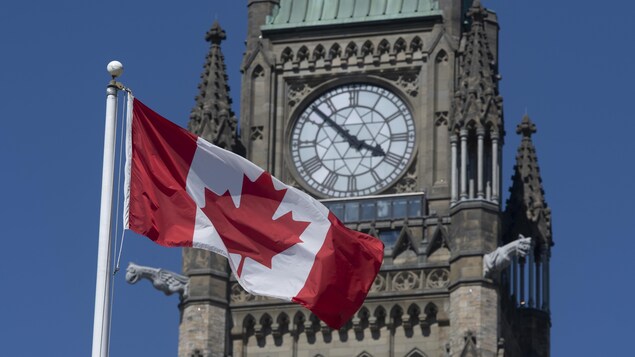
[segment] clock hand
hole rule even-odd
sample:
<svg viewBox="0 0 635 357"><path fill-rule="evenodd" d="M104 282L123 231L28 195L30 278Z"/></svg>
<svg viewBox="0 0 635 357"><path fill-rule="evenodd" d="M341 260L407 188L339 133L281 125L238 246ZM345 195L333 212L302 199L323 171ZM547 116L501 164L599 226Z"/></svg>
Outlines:
<svg viewBox="0 0 635 357"><path fill-rule="evenodd" d="M334 128L335 128L338 133L346 139L350 146L354 148L358 151L362 148L366 149L371 151L372 156L384 156L385 153L379 144L372 146L365 141L359 139L354 135L350 134L347 130L343 128L339 125L327 115L323 112L315 105L313 105L312 108L323 120Z"/></svg>

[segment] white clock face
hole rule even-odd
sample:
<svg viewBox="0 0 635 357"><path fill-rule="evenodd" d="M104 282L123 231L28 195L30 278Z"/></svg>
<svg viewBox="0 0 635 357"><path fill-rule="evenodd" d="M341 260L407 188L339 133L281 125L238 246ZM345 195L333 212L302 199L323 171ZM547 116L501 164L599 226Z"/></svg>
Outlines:
<svg viewBox="0 0 635 357"><path fill-rule="evenodd" d="M307 106L295 122L291 132L290 150L295 170L305 185L319 195L325 197L342 197L367 195L376 193L388 187L397 180L406 169L413 155L415 146L415 130L413 118L405 103L397 96L384 88L368 84L351 84L338 87L326 92Z"/></svg>

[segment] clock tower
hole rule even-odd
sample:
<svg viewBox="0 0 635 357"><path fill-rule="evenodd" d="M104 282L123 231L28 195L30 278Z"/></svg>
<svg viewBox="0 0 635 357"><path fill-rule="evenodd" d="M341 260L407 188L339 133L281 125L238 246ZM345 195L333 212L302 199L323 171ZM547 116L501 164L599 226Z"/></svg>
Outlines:
<svg viewBox="0 0 635 357"><path fill-rule="evenodd" d="M485 356L549 356L549 262L551 254L551 214L545 202L531 136L536 128L527 116L517 130L523 136L510 197L506 209L502 202L501 163L504 129L502 101L498 88L498 24L496 14L484 8L478 0L249 0L246 50L242 65L240 112L241 141L230 135L226 147L235 149L279 179L319 199L350 228L371 234L385 243L384 263L363 306L345 326L335 331L299 305L247 294L219 263L207 286L217 286L218 295L208 316L225 311L217 325L206 327L223 345L222 352L210 352L209 356L356 356L360 357ZM517 257L493 274L484 274L484 256L515 240L519 233L533 237L533 244L527 257ZM182 344L197 352L195 339L182 334ZM201 308L191 296L182 306ZM201 332L186 321L181 331Z"/></svg>

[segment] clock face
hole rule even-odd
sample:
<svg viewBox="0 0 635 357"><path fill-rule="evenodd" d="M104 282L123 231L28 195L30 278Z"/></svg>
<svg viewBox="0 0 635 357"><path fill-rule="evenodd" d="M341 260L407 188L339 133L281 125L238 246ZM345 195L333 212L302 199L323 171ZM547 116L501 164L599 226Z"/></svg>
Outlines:
<svg viewBox="0 0 635 357"><path fill-rule="evenodd" d="M413 118L405 103L397 96L384 88L368 84L349 84L327 91L307 106L295 122L291 132L290 150L295 170L305 185L322 197L341 197L366 195L378 192L388 187L397 180L406 169L414 153L415 141L415 130Z"/></svg>

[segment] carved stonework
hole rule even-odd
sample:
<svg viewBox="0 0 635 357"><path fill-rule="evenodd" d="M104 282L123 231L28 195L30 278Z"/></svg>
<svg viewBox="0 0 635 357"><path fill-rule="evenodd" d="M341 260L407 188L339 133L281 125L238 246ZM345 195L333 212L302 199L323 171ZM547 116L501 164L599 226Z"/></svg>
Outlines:
<svg viewBox="0 0 635 357"><path fill-rule="evenodd" d="M228 78L223 54L221 50L221 42L226 39L225 31L220 27L219 22L215 22L206 36L206 40L210 42L210 49L207 56L199 87L199 93L196 97L196 102L191 112L188 127L189 131L222 148L238 153L242 152L243 148L237 135L238 120L232 110L232 101L229 91Z"/></svg>
<svg viewBox="0 0 635 357"><path fill-rule="evenodd" d="M447 128L448 122L448 116L449 112L447 111L441 111L435 113L435 126L439 127L442 126L446 126Z"/></svg>
<svg viewBox="0 0 635 357"><path fill-rule="evenodd" d="M390 292L397 293L409 292L414 290L447 288L449 281L449 270L442 268L435 268L437 269L427 270L421 269L417 270L383 271L378 274L375 279L369 290L369 294ZM231 283L230 302L240 304L244 303L269 301L274 302L279 301L278 299L249 294L236 282Z"/></svg>
<svg viewBox="0 0 635 357"><path fill-rule="evenodd" d="M233 303L242 303L256 301L280 301L277 299L265 296L257 295L253 295L249 293L242 288L239 283L235 282L231 284L231 292L230 301Z"/></svg>
<svg viewBox="0 0 635 357"><path fill-rule="evenodd" d="M220 268L214 264L214 258L217 262L221 257L209 251L204 249L192 248L184 248L183 253L183 270L184 274L188 275L192 271L203 269L209 269Z"/></svg>
<svg viewBox="0 0 635 357"><path fill-rule="evenodd" d="M263 140L264 136L263 134L264 128L264 126L252 126L251 129L250 141L256 141Z"/></svg>
<svg viewBox="0 0 635 357"><path fill-rule="evenodd" d="M471 22L470 28L461 40L461 47L458 72L459 78L453 105L454 111L452 118L454 122L450 125L455 129L468 129L473 125L496 128L496 131L502 130L503 123L502 108L502 99L499 95L498 88L499 75L496 60L490 48L490 42L486 28L486 20L488 13L478 2L466 13Z"/></svg>
<svg viewBox="0 0 635 357"><path fill-rule="evenodd" d="M306 62L310 70L315 70L317 61L324 60L323 64L325 69L330 70L335 59L341 59L339 65L343 68L347 67L351 58L356 59L356 65L362 67L368 63L366 59L371 57L373 66L378 66L382 62L387 62L394 65L399 60L411 63L416 53L425 61L424 44L419 35L410 39L399 38L392 43L385 38L378 41L366 40L362 42L351 41L347 43L320 43L312 47L302 46L296 50L286 46L277 56L276 70L290 69L297 72L300 68L302 63Z"/></svg>
<svg viewBox="0 0 635 357"><path fill-rule="evenodd" d="M387 289L386 280L384 276L380 274L378 274L375 279L370 289L371 294L372 293L377 292L384 291Z"/></svg>
<svg viewBox="0 0 635 357"><path fill-rule="evenodd" d="M449 271L446 269L434 269L428 276L427 283L427 287L435 289L448 287L449 281Z"/></svg>
<svg viewBox="0 0 635 357"><path fill-rule="evenodd" d="M411 52L415 52L422 51L423 49L423 42L420 37L416 36L411 42L410 46L410 50Z"/></svg>
<svg viewBox="0 0 635 357"><path fill-rule="evenodd" d="M356 57L358 53L358 48L356 43L352 42L350 42L347 46L344 52L344 58L348 59L348 58L352 57Z"/></svg>
<svg viewBox="0 0 635 357"><path fill-rule="evenodd" d="M403 177L399 181L394 188L395 193L402 193L413 192L417 191L417 179L416 166L417 165L413 164Z"/></svg>
<svg viewBox="0 0 635 357"><path fill-rule="evenodd" d="M178 293L182 299L188 297L189 278L185 276L169 271L163 269L137 265L137 264L130 262L126 271L126 281L131 284L136 284L139 280L144 279L150 280L153 286L167 295Z"/></svg>
<svg viewBox="0 0 635 357"><path fill-rule="evenodd" d="M417 96L419 92L419 74L416 72L399 72L385 75L386 78L394 82L395 85L401 88L404 92L413 97Z"/></svg>
<svg viewBox="0 0 635 357"><path fill-rule="evenodd" d="M402 88L408 94L413 97L417 96L419 89L419 76L415 74L407 75L400 76L396 82L396 84Z"/></svg>
<svg viewBox="0 0 635 357"><path fill-rule="evenodd" d="M403 38L399 38L395 43L394 47L393 48L394 53L398 53L405 52L407 49L407 45L404 39Z"/></svg>
<svg viewBox="0 0 635 357"><path fill-rule="evenodd" d="M529 252L532 246L532 241L531 237L525 237L520 234L518 239L498 248L492 252L487 254L483 258L483 276L488 277L495 273L503 270L508 267L515 256L525 257Z"/></svg>
<svg viewBox="0 0 635 357"><path fill-rule="evenodd" d="M292 61L293 57L293 53L291 49L288 47L284 49L280 56L280 63L283 64L288 63L286 62Z"/></svg>
<svg viewBox="0 0 635 357"><path fill-rule="evenodd" d="M306 83L300 83L296 84L289 84L288 96L289 100L288 103L290 107L294 107L307 95L312 92L312 86Z"/></svg>
<svg viewBox="0 0 635 357"><path fill-rule="evenodd" d="M255 296L250 294L243 289L242 288L239 284L234 284L231 288L231 302L244 302L253 301L255 300Z"/></svg>
<svg viewBox="0 0 635 357"><path fill-rule="evenodd" d="M399 291L403 291L412 290L420 288L419 277L414 272L410 271L404 271L395 275L393 279L393 285L392 283L393 290Z"/></svg>
<svg viewBox="0 0 635 357"><path fill-rule="evenodd" d="M465 344L460 356L463 357L478 357L479 355L478 350L476 345L477 341L476 342L476 337L473 331L469 330L465 333L464 338L464 344Z"/></svg>

